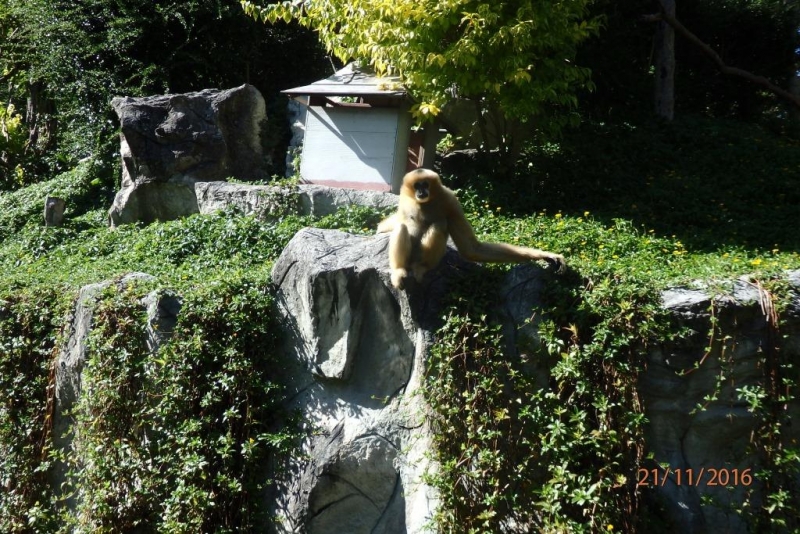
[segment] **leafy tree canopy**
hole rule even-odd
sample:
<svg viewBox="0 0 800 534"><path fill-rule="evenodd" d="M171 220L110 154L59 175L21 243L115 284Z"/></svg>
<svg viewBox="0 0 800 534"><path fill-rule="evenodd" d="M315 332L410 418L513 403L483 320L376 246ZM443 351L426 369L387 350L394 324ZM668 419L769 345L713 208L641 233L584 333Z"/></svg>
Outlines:
<svg viewBox="0 0 800 534"><path fill-rule="evenodd" d="M315 29L325 47L342 61L359 60L374 67L379 74L394 74L399 76L415 101L412 111L418 120L423 121L438 114L443 105L454 98L478 100L484 110L498 107L504 116L524 120L539 113L547 106L575 107L576 103L575 91L590 84L588 69L577 66L573 60L578 44L594 33L599 25L598 19L588 19L587 9L592 0L530 0L504 1L446 0L298 0L267 5L261 0L241 0L246 14L265 22L296 19L303 25Z"/></svg>

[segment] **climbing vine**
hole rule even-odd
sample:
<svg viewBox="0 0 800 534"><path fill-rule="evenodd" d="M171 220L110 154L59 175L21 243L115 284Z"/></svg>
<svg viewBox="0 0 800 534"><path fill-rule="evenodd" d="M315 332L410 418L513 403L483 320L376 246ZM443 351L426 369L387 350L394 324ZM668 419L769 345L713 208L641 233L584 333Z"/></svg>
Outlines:
<svg viewBox="0 0 800 534"><path fill-rule="evenodd" d="M65 513L65 519L81 531L106 532L143 528L169 532L245 532L266 521L260 497L267 481L262 467L268 456L291 447L295 435L281 423L281 390L276 381L278 330L272 311L273 299L266 280L243 275L184 295L180 318L171 339L154 355L148 348L141 287L110 285L98 303L88 344L83 393L73 412L75 439L68 477L77 509Z"/></svg>
<svg viewBox="0 0 800 534"><path fill-rule="evenodd" d="M742 487L746 495L744 502L733 505L710 494L704 495L705 502L739 517L754 531L796 530L799 526L800 498L797 491L800 472L800 449L791 429L797 397L794 391L798 382L798 368L793 362L794 349L786 344L786 337L781 334L781 327L796 326L796 313L792 325L789 319L792 314L786 305L798 297L784 277L746 277L738 282L752 287L758 295L757 302L740 302L733 305L730 288L718 287L709 289L713 294L706 314L708 319L707 346L702 355L692 367L681 372L682 377L701 371L715 373L712 388L689 414L695 416L714 406L727 406L733 415L744 405L754 420L754 430L749 436L744 458L731 458L734 467L720 469L725 479L733 477L731 488ZM754 320L763 322L766 333L756 352L755 361L742 360L737 354L747 342L747 332L738 324ZM760 378L754 383L741 383L742 367L755 366ZM744 473L746 478L738 478L739 473Z"/></svg>
<svg viewBox="0 0 800 534"><path fill-rule="evenodd" d="M29 529L44 531L51 527L49 509L50 490L47 479L48 461L48 432L51 422L48 416L47 397L51 392L52 360L60 330L62 309L55 305L58 289L52 288L48 291L20 291L12 295L0 296L0 460L0 532L23 532Z"/></svg>
<svg viewBox="0 0 800 534"><path fill-rule="evenodd" d="M437 415L438 454L444 468L435 482L446 499L439 519L442 531L486 532L567 531L632 530L639 504L633 475L642 460L643 411L636 388L639 357L646 341L665 334L665 322L647 293L609 277L595 282L574 278L567 283L554 282L548 296L550 303L549 318L539 323L540 344L520 353L519 359L508 357L501 348L501 340L486 311L467 304L473 300L458 296L449 311L431 362L429 399Z"/></svg>

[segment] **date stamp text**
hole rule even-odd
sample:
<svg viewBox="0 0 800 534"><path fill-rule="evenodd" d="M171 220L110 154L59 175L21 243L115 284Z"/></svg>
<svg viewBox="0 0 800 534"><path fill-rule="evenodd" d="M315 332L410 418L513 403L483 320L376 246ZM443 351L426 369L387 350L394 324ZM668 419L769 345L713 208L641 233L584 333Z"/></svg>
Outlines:
<svg viewBox="0 0 800 534"><path fill-rule="evenodd" d="M637 486L664 486L669 481L678 486L698 486L702 485L709 486L750 486L754 480L751 468L742 469L730 468L685 468L657 467L649 469L641 468L637 472L638 479Z"/></svg>

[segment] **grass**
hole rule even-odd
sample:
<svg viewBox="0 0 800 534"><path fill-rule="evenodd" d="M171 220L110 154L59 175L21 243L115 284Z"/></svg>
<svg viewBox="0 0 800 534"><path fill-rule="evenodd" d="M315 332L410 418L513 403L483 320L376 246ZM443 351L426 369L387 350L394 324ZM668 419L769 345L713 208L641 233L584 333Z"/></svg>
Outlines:
<svg viewBox="0 0 800 534"><path fill-rule="evenodd" d="M600 267L641 271L667 283L682 283L691 278L726 277L753 272L771 274L800 267L800 232L793 231L800 220L800 141L779 136L753 125L693 118L666 125L588 124L556 144L531 149L519 166L517 177L508 181L478 180L461 189L460 195L479 235L561 252L578 271ZM177 284L190 279L198 283L227 269L253 269L274 259L297 228L308 225L371 231L381 214L357 208L319 221L293 216L269 223L228 213L144 226L131 225L112 230L106 224L107 193L98 189L90 161L68 173L15 192L0 192L0 268L5 272L0 288L57 283L73 288L137 269ZM47 194L63 196L68 202L67 222L62 228L41 227L42 201Z"/></svg>

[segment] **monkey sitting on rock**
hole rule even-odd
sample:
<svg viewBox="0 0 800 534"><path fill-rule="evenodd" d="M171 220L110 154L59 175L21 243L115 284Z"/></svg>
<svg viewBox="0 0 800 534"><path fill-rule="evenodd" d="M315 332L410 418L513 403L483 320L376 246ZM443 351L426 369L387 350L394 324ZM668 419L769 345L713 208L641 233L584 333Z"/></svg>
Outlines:
<svg viewBox="0 0 800 534"><path fill-rule="evenodd" d="M541 250L502 243L481 242L477 238L470 224L466 219L459 201L453 192L442 184L438 174L428 169L417 169L406 174L403 179L397 212L380 223L377 229L378 233L391 233L389 245L389 260L391 272L391 281L394 287L402 290L410 270L416 280L421 281L426 272L436 267L445 254L448 235L452 238L461 256L470 261L504 263L547 260L555 264L559 273L565 270L566 264L562 255Z"/></svg>

